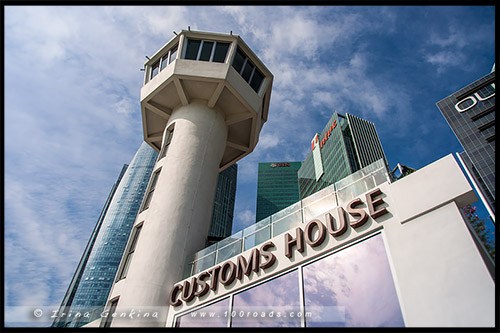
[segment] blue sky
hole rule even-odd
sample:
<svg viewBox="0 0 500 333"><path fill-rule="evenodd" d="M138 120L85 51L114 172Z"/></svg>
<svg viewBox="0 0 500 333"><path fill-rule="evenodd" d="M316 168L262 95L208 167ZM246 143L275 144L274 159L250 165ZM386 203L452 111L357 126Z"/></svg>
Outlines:
<svg viewBox="0 0 500 333"><path fill-rule="evenodd" d="M257 168L259 162L299 161L306 158L313 135L321 131L333 112L350 113L374 122L390 165L394 167L398 162L416 168L420 168L448 154L463 150L435 103L490 72L495 60L495 7L418 6L388 7L258 7L107 7L5 6L4 36L5 40L5 154L5 321L24 322L29 319L29 308L54 306L60 303L108 194L124 163L129 163L143 139L139 98L145 60L174 36L173 31L188 29L239 34L275 76L268 121L264 126L255 151L239 162L238 183L233 233L255 222Z"/></svg>

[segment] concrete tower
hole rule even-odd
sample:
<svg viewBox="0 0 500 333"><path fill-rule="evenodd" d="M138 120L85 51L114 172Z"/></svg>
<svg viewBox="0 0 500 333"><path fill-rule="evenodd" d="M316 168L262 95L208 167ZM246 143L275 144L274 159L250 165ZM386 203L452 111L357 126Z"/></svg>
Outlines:
<svg viewBox="0 0 500 333"><path fill-rule="evenodd" d="M187 257L205 247L209 228L218 173L253 151L258 141L260 131L267 119L273 76L238 35L183 30L145 62L145 80L141 92L141 104L144 138L160 154L118 271L116 281L108 300L109 312L159 311L159 318L122 318L109 316L101 321L101 326L164 326L169 304L169 292L174 283L181 280Z"/></svg>

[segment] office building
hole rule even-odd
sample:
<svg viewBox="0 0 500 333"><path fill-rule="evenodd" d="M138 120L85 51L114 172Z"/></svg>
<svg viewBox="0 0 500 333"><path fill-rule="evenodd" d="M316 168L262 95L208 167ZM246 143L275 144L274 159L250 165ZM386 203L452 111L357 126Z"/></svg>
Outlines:
<svg viewBox="0 0 500 333"><path fill-rule="evenodd" d="M380 159L386 160L382 146L373 123L350 114L342 115L335 112L327 123L321 134L316 134L311 143L311 150L298 172L300 198L306 197L326 187L364 167Z"/></svg>
<svg viewBox="0 0 500 333"><path fill-rule="evenodd" d="M158 156L157 152L146 144L142 143L129 165L124 165L116 182L113 186L102 211L60 307L59 311L60 315L55 318L53 327L78 327L84 325L89 319L81 316L76 322L68 314L84 313L88 311L93 311L105 304L126 244L130 234L154 165Z"/></svg>
<svg viewBox="0 0 500 333"><path fill-rule="evenodd" d="M443 115L465 151L458 156L491 216L494 221L495 215L495 73L494 68L492 72L438 102L437 106Z"/></svg>
<svg viewBox="0 0 500 333"><path fill-rule="evenodd" d="M212 215L208 237L207 245L220 240L231 235L234 212L235 199L237 182L237 164L234 164L219 173L216 188L214 203L212 211Z"/></svg>
<svg viewBox="0 0 500 333"><path fill-rule="evenodd" d="M300 162L270 162L268 163L259 163L258 168L257 196L256 209L256 222L261 220L291 205L299 200L298 178L297 173L302 163Z"/></svg>
<svg viewBox="0 0 500 333"><path fill-rule="evenodd" d="M271 94L273 75L238 35L201 32L188 29L178 33L145 62L145 78L141 93L141 106L144 140L160 153L123 257L115 282L108 297L106 308L112 313L134 308L157 308L159 312L152 322L136 321L135 326L151 326L164 327L167 318L168 306L167 293L170 287L183 276L187 258L206 246L218 174L253 151L258 141L260 132L267 119ZM129 325L124 318L109 316L101 320L102 327L118 327Z"/></svg>

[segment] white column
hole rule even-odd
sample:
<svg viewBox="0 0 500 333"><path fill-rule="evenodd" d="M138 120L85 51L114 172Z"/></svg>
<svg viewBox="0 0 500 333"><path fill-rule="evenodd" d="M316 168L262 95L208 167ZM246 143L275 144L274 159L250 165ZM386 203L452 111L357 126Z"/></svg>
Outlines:
<svg viewBox="0 0 500 333"><path fill-rule="evenodd" d="M119 283L125 283L120 289L117 311L133 308L137 311L142 308L157 307L167 309L169 305L168 298L171 287L182 278L187 256L205 247L206 238L208 233L219 167L226 146L227 128L223 116L215 110L209 108L203 101L193 101L189 104L174 110L167 125L175 123L173 137L165 157L156 163L155 170L161 169L151 202L146 214L139 214L140 219L144 215L143 225L126 278ZM148 325L138 320L124 322L114 317L112 326L132 325L137 326ZM165 326L166 317L159 322L158 326Z"/></svg>

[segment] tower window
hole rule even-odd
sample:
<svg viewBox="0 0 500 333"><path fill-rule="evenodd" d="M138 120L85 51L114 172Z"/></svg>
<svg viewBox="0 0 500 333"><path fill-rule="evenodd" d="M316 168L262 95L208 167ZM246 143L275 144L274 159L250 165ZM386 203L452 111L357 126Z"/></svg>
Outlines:
<svg viewBox="0 0 500 333"><path fill-rule="evenodd" d="M167 130L165 141L165 142L159 155L158 161L159 160L166 156L166 153L171 142L173 135L174 128L174 124L172 124Z"/></svg>
<svg viewBox="0 0 500 333"><path fill-rule="evenodd" d="M230 43L224 42L202 40L188 39L184 55L184 59L203 61L224 63L229 47Z"/></svg>
<svg viewBox="0 0 500 333"><path fill-rule="evenodd" d="M258 92L262 83L264 76L259 70L243 52L238 48L232 63L233 68L241 75L246 82L250 84L250 85L254 91Z"/></svg>
<svg viewBox="0 0 500 333"><path fill-rule="evenodd" d="M124 279L125 278L128 271L129 266L134 253L138 237L142 228L142 224L138 226L134 229L134 230L129 248L126 254L122 269L118 278L118 280Z"/></svg>
<svg viewBox="0 0 500 333"><path fill-rule="evenodd" d="M110 309L105 321L103 327L110 327L113 316L112 315L116 310L118 299L116 299L112 301L110 305Z"/></svg>
<svg viewBox="0 0 500 333"><path fill-rule="evenodd" d="M142 211L146 210L148 208L152 198L158 178L160 171L160 169L153 174L149 188L147 191L146 196L145 195L143 206L141 210Z"/></svg>
<svg viewBox="0 0 500 333"><path fill-rule="evenodd" d="M163 54L161 58L152 65L151 66L150 72L149 79L152 79L154 77L161 71L169 64L173 62L176 58L178 47L177 43L176 45L175 45L164 54Z"/></svg>

